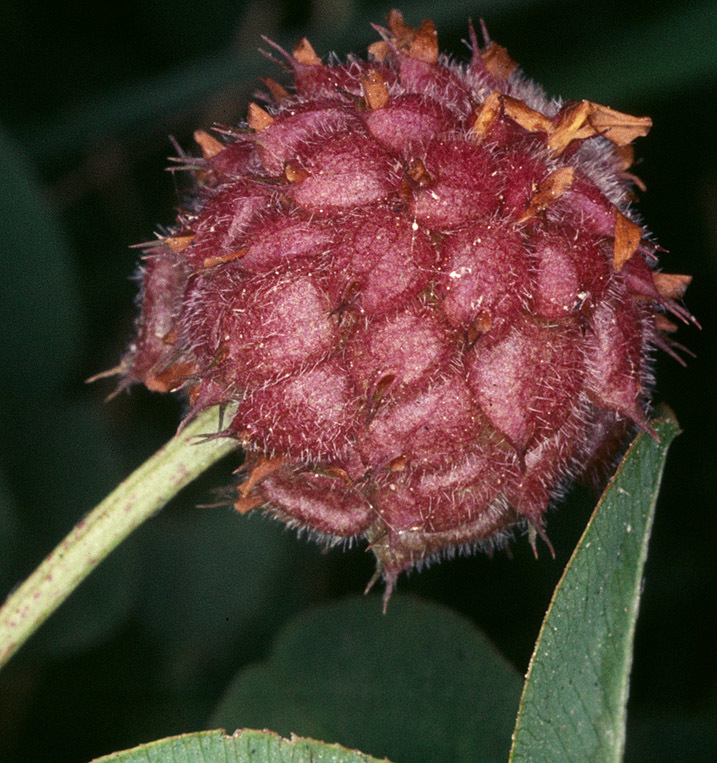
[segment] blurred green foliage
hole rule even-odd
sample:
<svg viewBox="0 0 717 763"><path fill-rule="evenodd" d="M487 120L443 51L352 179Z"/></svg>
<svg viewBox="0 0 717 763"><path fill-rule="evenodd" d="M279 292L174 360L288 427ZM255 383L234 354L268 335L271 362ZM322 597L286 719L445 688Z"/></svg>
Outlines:
<svg viewBox="0 0 717 763"><path fill-rule="evenodd" d="M378 595L361 598L352 597L304 612L278 634L267 661L247 667L236 676L209 721L210 728L267 727L286 737L293 733L318 739L341 740L342 744L399 762L430 763L441 759L477 763L484 761L507 760L522 682L521 676L473 625L446 608L397 594L390 603L390 615L383 615Z"/></svg>
<svg viewBox="0 0 717 763"><path fill-rule="evenodd" d="M4 38L0 58L0 363L4 388L0 406L0 595L25 576L87 510L174 433L180 404L137 389L104 405L109 384L83 385L84 378L116 364L133 331L136 252L128 249L170 221L183 178L162 172L173 149L168 134L190 150L195 127L241 120L259 74L276 75L275 67L258 53L262 33L288 46L306 33L319 53L361 51L375 36L368 22L382 20L391 4L369 0L144 2L52 4L38 0L5 0L0 9ZM637 144L638 173L648 186L639 207L667 252L661 259L666 270L696 275L687 300L705 330L684 329L679 338L697 354L685 370L666 357L657 358L658 394L672 405L685 432L672 447L657 515L638 630L628 734L628 760L714 760L717 658L713 643L717 572L716 447L714 293L717 277L717 147L713 133L717 98L717 6L708 0L581 3L553 0L428 3L408 0L400 5L409 23L433 16L443 48L465 57L466 17L484 18L491 33L549 93L600 101L626 112L652 115L656 127ZM232 464L220 464L112 555L0 675L0 759L78 761L167 735L203 728L235 672L268 654L275 633L293 614L363 588L372 564L362 549L325 554L260 517L238 518L225 508L194 508L218 500L212 490L230 483ZM399 588L458 610L487 633L522 674L552 590L595 501L578 488L548 522L558 559L534 561L526 543L517 543L513 557L458 559L402 581Z"/></svg>

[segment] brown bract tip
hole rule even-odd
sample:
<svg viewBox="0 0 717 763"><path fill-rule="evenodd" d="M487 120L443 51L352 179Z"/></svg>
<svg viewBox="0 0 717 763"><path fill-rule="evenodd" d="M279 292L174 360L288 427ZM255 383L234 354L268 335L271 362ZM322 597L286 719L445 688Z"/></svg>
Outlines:
<svg viewBox="0 0 717 763"><path fill-rule="evenodd" d="M323 469L323 472L326 476L343 481L349 487L353 486L353 481L346 470L338 466L331 465Z"/></svg>
<svg viewBox="0 0 717 763"><path fill-rule="evenodd" d="M395 38L399 38L403 35L408 35L412 30L404 21L403 14L397 9L390 9L387 19L389 27Z"/></svg>
<svg viewBox="0 0 717 763"><path fill-rule="evenodd" d="M370 110L374 110L382 108L388 103L389 97L389 91L383 78L378 71L372 70L365 76L360 79L364 94L364 100L366 105Z"/></svg>
<svg viewBox="0 0 717 763"><path fill-rule="evenodd" d="M692 280L692 276L659 272L652 274L653 281L658 292L666 299L681 299Z"/></svg>
<svg viewBox="0 0 717 763"><path fill-rule="evenodd" d="M608 107L594 103L590 103L592 110L588 120L597 133L619 146L627 145L637 138L646 136L652 126L652 120L648 117L636 117L616 111Z"/></svg>
<svg viewBox="0 0 717 763"><path fill-rule="evenodd" d="M262 77L261 80L268 90L271 96L275 102L280 103L290 98L290 93L279 83L273 79L268 77Z"/></svg>
<svg viewBox="0 0 717 763"><path fill-rule="evenodd" d="M368 53L376 62L383 62L388 57L392 47L386 41L382 40L374 43L368 46Z"/></svg>
<svg viewBox="0 0 717 763"><path fill-rule="evenodd" d="M389 471L394 473L403 471L407 468L408 464L408 459L405 455L401 455L391 461L388 465Z"/></svg>
<svg viewBox="0 0 717 763"><path fill-rule="evenodd" d="M260 132L266 129L273 124L274 118L266 111L257 104L251 101L248 108L247 122L250 128L258 132Z"/></svg>
<svg viewBox="0 0 717 763"><path fill-rule="evenodd" d="M416 30L406 24L400 11L394 9L389 12L388 21L389 27L394 36L394 42L397 48L401 50L411 58L433 64L438 60L439 51L436 28L432 20L424 20Z"/></svg>
<svg viewBox="0 0 717 763"><path fill-rule="evenodd" d="M619 169L625 171L631 167L635 160L635 150L633 145L629 144L628 145L616 146L615 150L620 162Z"/></svg>
<svg viewBox="0 0 717 763"><path fill-rule="evenodd" d="M628 146L635 138L646 136L652 124L650 118L634 117L590 101L581 101L577 103L568 103L564 105L559 114L557 122L550 132L549 147L559 154L573 140L581 140L599 136L607 139L619 147ZM621 159L629 161L628 167L632 161L632 156L624 155Z"/></svg>
<svg viewBox="0 0 717 763"><path fill-rule="evenodd" d="M616 271L620 271L624 265L637 250L639 246L643 231L642 227L625 216L615 208L615 214L616 218L615 227L615 236L613 250L613 265Z"/></svg>
<svg viewBox="0 0 717 763"><path fill-rule="evenodd" d="M572 140L593 137L595 133L591 126L585 123L592 111L592 104L586 101L581 101L576 103L567 105L560 112L558 121L548 139L548 147L559 155Z"/></svg>
<svg viewBox="0 0 717 763"><path fill-rule="evenodd" d="M287 162L284 169L284 177L288 182L293 184L301 182L307 178L309 174L306 170L291 163Z"/></svg>
<svg viewBox="0 0 717 763"><path fill-rule="evenodd" d="M252 489L262 480L282 466L285 460L281 457L271 459L261 455L254 465L247 479L239 485L237 489L242 498L247 498Z"/></svg>
<svg viewBox="0 0 717 763"><path fill-rule="evenodd" d="M552 121L547 117L538 111L530 107L520 99L509 96L502 96L503 107L506 115L512 119L519 125L529 132L534 132L539 131L549 133L553 130L554 126Z"/></svg>
<svg viewBox="0 0 717 763"><path fill-rule="evenodd" d="M418 158L414 158L410 163L406 172L408 176L418 187L423 188L427 187L432 183L433 179L427 170L422 160Z"/></svg>
<svg viewBox="0 0 717 763"><path fill-rule="evenodd" d="M205 258L202 265L206 268L210 268L236 260L244 256L247 252L249 248L242 248L226 254L213 256Z"/></svg>
<svg viewBox="0 0 717 763"><path fill-rule="evenodd" d="M240 514L244 514L261 505L265 500L261 497L257 496L240 497L233 505L233 508Z"/></svg>
<svg viewBox="0 0 717 763"><path fill-rule="evenodd" d="M178 253L187 248L192 242L196 234L190 233L192 234L180 234L163 239L164 242L173 252Z"/></svg>
<svg viewBox="0 0 717 763"><path fill-rule="evenodd" d="M498 79L507 80L519 65L509 55L506 48L492 41L481 54L481 58L485 67L488 72Z"/></svg>
<svg viewBox="0 0 717 763"><path fill-rule="evenodd" d="M295 60L304 65L315 66L322 64L321 60L310 43L307 38L303 37L298 41L293 50L292 53Z"/></svg>
<svg viewBox="0 0 717 763"><path fill-rule="evenodd" d="M206 159L211 159L225 149L224 145L218 140L205 131L200 129L195 131L193 135L194 139L201 149L203 157Z"/></svg>
<svg viewBox="0 0 717 763"><path fill-rule="evenodd" d="M556 118L552 120L540 112L530 107L520 99L505 95L502 98L505 114L526 130L530 132L545 132L548 136L548 146L556 155L562 153L573 140L583 140L595 137L604 137L619 147L627 147L635 138L645 136L653 123L649 118L633 117L589 101L571 102L564 104ZM629 167L633 156L626 154L621 157L623 165L627 160Z"/></svg>
<svg viewBox="0 0 717 763"><path fill-rule="evenodd" d="M574 168L567 166L557 170L549 175L543 182L539 184L537 190L532 196L525 212L518 218L518 222L524 222L545 210L549 204L561 197L572 185L574 177Z"/></svg>
<svg viewBox="0 0 717 763"><path fill-rule="evenodd" d="M144 381L145 386L151 391L162 392L169 392L174 391L182 387L189 377L197 371L194 362L182 362L171 366L164 371L154 374L149 374Z"/></svg>
<svg viewBox="0 0 717 763"><path fill-rule="evenodd" d="M659 331L670 333L674 333L679 329L678 325L669 319L663 314L658 313L655 316L655 328Z"/></svg>
<svg viewBox="0 0 717 763"><path fill-rule="evenodd" d="M480 336L490 331L493 325L493 321L489 312L485 310L479 310L475 318L468 329L466 338L468 343L471 344L475 342Z"/></svg>
<svg viewBox="0 0 717 763"><path fill-rule="evenodd" d="M498 115L499 116L502 104L500 93L496 91L492 91L485 99L476 113L472 128L472 135L475 141L479 142L484 139Z"/></svg>

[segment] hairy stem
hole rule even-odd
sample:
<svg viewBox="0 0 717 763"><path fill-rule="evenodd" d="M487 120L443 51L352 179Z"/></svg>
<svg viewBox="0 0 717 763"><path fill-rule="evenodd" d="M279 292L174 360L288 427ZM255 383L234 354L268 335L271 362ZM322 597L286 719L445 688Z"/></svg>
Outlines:
<svg viewBox="0 0 717 763"><path fill-rule="evenodd" d="M222 437L201 442L200 436L216 431L220 411L215 407L202 413L178 435L165 445L136 470L74 527L71 531L34 571L8 598L0 610L0 668L4 665L22 645L96 566L138 526L162 507L178 492L237 445L234 439Z"/></svg>

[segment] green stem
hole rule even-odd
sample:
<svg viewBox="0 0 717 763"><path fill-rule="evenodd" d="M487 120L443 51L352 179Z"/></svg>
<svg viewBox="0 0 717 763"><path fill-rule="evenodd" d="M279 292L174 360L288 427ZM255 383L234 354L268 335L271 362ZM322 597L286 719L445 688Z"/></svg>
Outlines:
<svg viewBox="0 0 717 763"><path fill-rule="evenodd" d="M160 449L125 480L84 518L80 520L74 528L29 577L8 598L0 610L0 668L4 665L29 637L99 563L135 529L163 506L184 487L226 454L236 448L236 440L222 437L204 442L196 441L196 437L215 431L218 419L218 407L202 413L177 436Z"/></svg>

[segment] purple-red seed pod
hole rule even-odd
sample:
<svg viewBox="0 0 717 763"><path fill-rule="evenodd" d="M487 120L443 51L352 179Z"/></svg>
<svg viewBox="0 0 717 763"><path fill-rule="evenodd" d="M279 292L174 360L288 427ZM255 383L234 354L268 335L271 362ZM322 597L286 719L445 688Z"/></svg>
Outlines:
<svg viewBox="0 0 717 763"><path fill-rule="evenodd" d="M649 130L650 119L635 118L588 101L549 101L494 41L479 45L471 28L472 59L464 66L440 56L432 22L412 30L394 10L367 60L325 65L304 39L290 55L277 48L294 74L291 89L267 79L268 106L250 105L247 123L214 136L199 131L198 191L172 231L148 250L142 273L142 305L137 338L123 360L124 377L158 391L185 390L191 416L209 405L232 403L233 417L224 433L242 441L247 455L236 504L237 510L264 509L329 541L361 537L369 542L389 594L400 572L456 550L502 545L515 527L544 536L545 510L569 480L607 461L634 424L650 432L651 347L675 351L666 334L677 328L664 314L694 321L680 302L690 278L656 272L656 246L632 210L631 142Z"/></svg>

